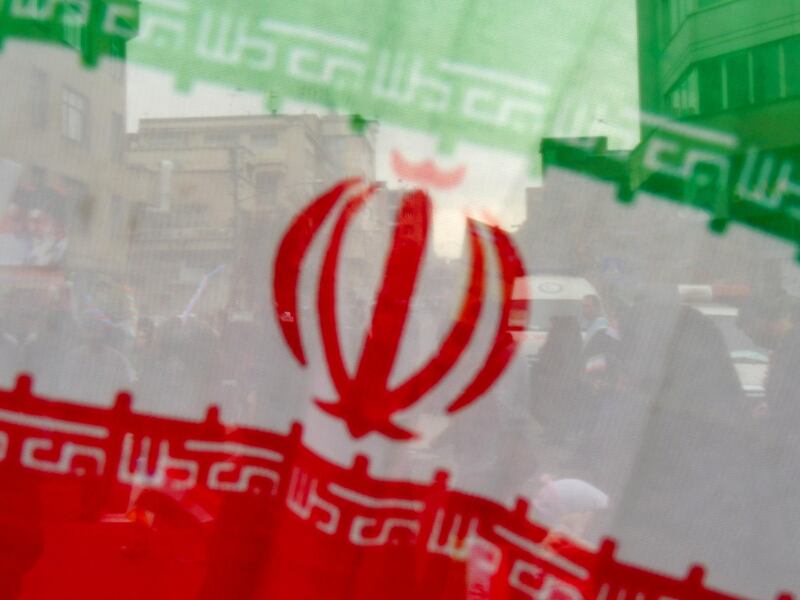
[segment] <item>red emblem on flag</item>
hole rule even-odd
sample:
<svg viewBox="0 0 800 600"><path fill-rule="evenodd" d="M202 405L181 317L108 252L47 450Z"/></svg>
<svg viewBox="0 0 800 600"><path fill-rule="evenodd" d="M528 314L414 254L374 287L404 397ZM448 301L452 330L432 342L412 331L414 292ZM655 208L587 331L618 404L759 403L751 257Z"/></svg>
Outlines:
<svg viewBox="0 0 800 600"><path fill-rule="evenodd" d="M326 412L345 421L351 434L358 439L374 431L396 440L411 440L416 434L392 423L392 415L414 404L435 387L457 363L470 343L482 313L486 291L486 243L480 236L481 227L487 231L499 265L500 312L497 330L483 364L448 406L447 411L453 413L471 404L490 388L510 362L516 347L508 326L514 280L524 275L521 259L509 237L498 227L467 219L467 230L471 252L470 274L458 315L434 356L400 385L390 390L388 380L394 366L425 251L430 227L431 203L427 193L418 190L406 194L399 209L384 273L355 373L348 372L343 359L336 317L336 289L337 267L344 236L355 215L374 195L377 185L361 186L359 180L348 180L338 184L308 205L291 224L279 247L274 270L274 298L279 327L293 355L302 366L307 364L301 338L298 305L298 287L303 259L322 225L337 206L342 206L332 232L323 260L317 303L322 342L329 373L338 397L334 399L316 399L317 405Z"/></svg>

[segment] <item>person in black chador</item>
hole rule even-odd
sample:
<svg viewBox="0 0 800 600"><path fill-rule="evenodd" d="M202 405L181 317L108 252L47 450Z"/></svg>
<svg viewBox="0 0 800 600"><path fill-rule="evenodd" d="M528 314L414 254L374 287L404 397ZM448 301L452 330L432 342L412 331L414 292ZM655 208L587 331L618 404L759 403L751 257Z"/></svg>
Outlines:
<svg viewBox="0 0 800 600"><path fill-rule="evenodd" d="M570 424L575 423L580 407L583 365L582 360L582 340L577 318L569 316L556 316L551 318L551 327L546 340L540 351L533 371L532 382L533 389L532 412L537 421L542 425L546 438L555 443L564 443L572 432Z"/></svg>

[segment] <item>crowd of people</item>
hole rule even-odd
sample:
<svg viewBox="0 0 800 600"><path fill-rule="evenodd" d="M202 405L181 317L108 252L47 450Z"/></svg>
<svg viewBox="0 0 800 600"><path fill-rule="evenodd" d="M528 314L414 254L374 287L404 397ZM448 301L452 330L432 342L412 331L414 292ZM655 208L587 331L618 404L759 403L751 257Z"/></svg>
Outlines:
<svg viewBox="0 0 800 600"><path fill-rule="evenodd" d="M207 318L194 317L173 317L157 321L148 317L140 317L133 331L114 322L103 310L95 307L86 309L77 314L72 310L43 301L40 290L25 290L6 295L0 322L0 385L11 388L20 372L34 375L35 392L43 396L75 399L94 405L109 406L119 391L133 392L135 410L166 415L196 415L224 397L229 406L239 405L240 411L256 404L269 388L262 362L271 352L259 330L259 325L230 319L223 313Z"/></svg>
<svg viewBox="0 0 800 600"><path fill-rule="evenodd" d="M532 495L541 518L579 538L611 530L651 554L645 562L659 564L687 554L670 548L699 537L720 556L738 551L734 542L748 543L756 552L753 569L782 571L780 556L791 557L790 547L800 534L800 522L793 517L775 520L774 514L793 515L792 499L800 497L800 479L797 475L800 408L795 391L800 375L795 365L800 355L800 318L788 298L779 294L751 300L739 310L739 326L757 345L771 350L764 399L745 396L724 337L713 321L688 305L646 298L631 305L602 303L595 295L583 298L582 315L553 315L545 343L529 366L524 397L505 398L526 438L540 437L538 456L525 456L526 469L542 483ZM224 312L210 318L172 317L159 322L140 316L133 338L97 307L76 311L40 303L35 292L7 294L0 319L0 385L10 387L19 372L35 373L35 389L38 394L109 406L119 390L132 390L137 411L176 416L196 416L220 400L237 408L232 417L246 423L258 406L275 402L276 390L283 389L267 365L280 347L256 322L239 321ZM506 455L504 466L489 458L485 464L468 465L478 478L499 478L498 471L510 465ZM717 522L742 522L741 530L733 532L714 527ZM783 493L760 496L760 490L774 488L777 476ZM499 444L513 436L498 425ZM704 559L702 547L692 554ZM625 514L617 523L614 514Z"/></svg>
<svg viewBox="0 0 800 600"><path fill-rule="evenodd" d="M571 478L589 485L580 495L585 499L579 536L612 531L641 553L647 563L684 568L671 560L686 555L687 539L698 545L689 554L708 564L736 564L735 555L747 546L753 572L737 574L753 581L767 573L785 573L800 529L793 505L800 494L798 474L800 405L796 391L800 378L796 365L800 355L800 322L788 296L780 293L751 299L739 311L737 326L758 346L768 349L770 357L763 399L745 395L723 335L712 320L693 307L670 301L644 299L629 306L617 305L607 319L599 312L597 297L585 297L582 317L554 316L546 341L532 366L530 407L543 430L547 477ZM721 528L718 523L741 523L739 529ZM588 501L602 492L608 502Z"/></svg>

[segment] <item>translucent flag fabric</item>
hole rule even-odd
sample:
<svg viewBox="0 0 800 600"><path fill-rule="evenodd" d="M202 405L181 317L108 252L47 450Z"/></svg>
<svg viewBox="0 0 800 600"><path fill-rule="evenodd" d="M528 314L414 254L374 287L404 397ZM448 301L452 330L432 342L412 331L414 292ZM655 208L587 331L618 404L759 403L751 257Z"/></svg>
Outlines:
<svg viewBox="0 0 800 600"><path fill-rule="evenodd" d="M361 1L308 0L284 5L253 0L1 0L0 10L0 328L0 598L482 599L789 598L800 589L800 403L800 276L796 246L800 233L797 125L800 113L800 5L789 0Z"/></svg>

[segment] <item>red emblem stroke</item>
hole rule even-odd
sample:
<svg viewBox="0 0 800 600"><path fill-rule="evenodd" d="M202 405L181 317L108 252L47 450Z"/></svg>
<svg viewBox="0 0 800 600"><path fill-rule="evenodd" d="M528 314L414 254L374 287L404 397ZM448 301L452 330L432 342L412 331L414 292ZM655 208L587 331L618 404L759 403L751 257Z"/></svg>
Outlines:
<svg viewBox="0 0 800 600"><path fill-rule="evenodd" d="M391 165L396 174L403 180L418 182L427 186L442 189L451 189L461 184L466 174L467 168L464 164L448 171L437 167L433 160L428 160L418 163L414 163L408 160L397 150L393 150L391 154Z"/></svg>
<svg viewBox="0 0 800 600"><path fill-rule="evenodd" d="M298 306L298 288L303 260L315 236L336 207L343 206L335 223L323 261L317 303L323 348L330 376L338 397L332 401L317 399L316 404L327 413L343 420L355 439L376 432L396 440L411 440L417 434L392 423L392 415L414 404L439 383L456 364L469 345L484 307L486 288L486 256L480 231L483 227L489 232L499 265L501 303L497 331L483 365L447 408L449 414L471 405L492 386L510 362L517 346L508 329L514 280L524 275L522 262L510 238L498 226L482 224L472 219L466 219L471 255L470 275L458 316L436 354L421 368L395 389L389 389L388 381L396 359L426 248L431 218L431 200L424 191L416 190L405 195L399 208L382 280L359 361L354 373L349 373L343 359L336 317L336 277L342 243L348 227L360 209L374 197L377 185L364 186L358 178L341 182L316 199L299 214L287 230L277 252L273 280L274 303L278 324L292 354L301 365L306 365L306 356L302 344ZM527 305L514 308L527 312Z"/></svg>

